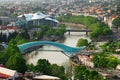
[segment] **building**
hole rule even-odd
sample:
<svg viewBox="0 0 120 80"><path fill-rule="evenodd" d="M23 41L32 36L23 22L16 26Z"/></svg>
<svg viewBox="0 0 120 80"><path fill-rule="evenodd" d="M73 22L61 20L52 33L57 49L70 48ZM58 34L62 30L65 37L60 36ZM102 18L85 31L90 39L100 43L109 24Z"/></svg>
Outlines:
<svg viewBox="0 0 120 80"><path fill-rule="evenodd" d="M40 25L45 26L49 26L56 27L58 25L59 21L53 18L51 17L53 16L42 14L44 13L37 12L39 13L36 13L32 14L34 13L25 14L18 16L18 20L16 21L16 25L21 26L19 27L24 26L28 27L31 26L36 26L34 25L39 26Z"/></svg>
<svg viewBox="0 0 120 80"><path fill-rule="evenodd" d="M18 72L14 70L9 69L2 67L0 67L0 80L2 79L3 80L3 79L8 80L15 80L20 77Z"/></svg>
<svg viewBox="0 0 120 80"><path fill-rule="evenodd" d="M32 79L34 80L60 80L60 78L52 76L44 75L39 75L41 76L37 76Z"/></svg>
<svg viewBox="0 0 120 80"><path fill-rule="evenodd" d="M7 26L9 23L10 25L12 21L12 24L14 22L18 19L17 18L9 17L0 17L0 25ZM13 24L12 26L14 26Z"/></svg>
<svg viewBox="0 0 120 80"><path fill-rule="evenodd" d="M116 69L119 70L120 70L120 65L117 65Z"/></svg>
<svg viewBox="0 0 120 80"><path fill-rule="evenodd" d="M84 55L78 55L78 58L81 63L82 64L89 67L94 68L94 63L92 61L93 55L86 55L82 54Z"/></svg>

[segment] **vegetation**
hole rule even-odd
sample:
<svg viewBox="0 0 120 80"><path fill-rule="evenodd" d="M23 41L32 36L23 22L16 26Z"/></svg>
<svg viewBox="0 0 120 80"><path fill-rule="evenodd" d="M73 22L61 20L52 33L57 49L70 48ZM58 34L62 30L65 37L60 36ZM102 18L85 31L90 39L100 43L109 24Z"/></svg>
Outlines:
<svg viewBox="0 0 120 80"><path fill-rule="evenodd" d="M23 43L28 42L29 37L27 35L27 37L25 36L27 32L21 32L23 33L19 33L16 37L15 39L11 39L10 43L9 41L8 48L4 51L6 52L0 52L0 64L3 64L8 68L16 70L19 72L24 73L27 69L26 62L22 55L21 55L19 50L17 46L18 44L22 44ZM67 78L65 74L65 70L63 66L59 66L55 64L50 64L48 60L42 59L44 60L38 60L37 64L36 66L32 65L32 64L28 66L28 70L31 71L37 72L50 75L57 76L61 78L62 79L67 80ZM63 29L61 28L60 28L61 30Z"/></svg>
<svg viewBox="0 0 120 80"><path fill-rule="evenodd" d="M65 25L61 24L62 25L59 25L58 29L53 29L52 27L44 26L38 26L36 27L40 30L36 31L34 31L33 35L32 35L35 40L37 39L38 40L45 38L56 40L56 39L60 39L64 37L64 33L66 32L66 28Z"/></svg>
<svg viewBox="0 0 120 80"><path fill-rule="evenodd" d="M88 45L88 40L86 39L81 39L83 38L79 39L77 43L77 47L86 46Z"/></svg>
<svg viewBox="0 0 120 80"><path fill-rule="evenodd" d="M38 64L34 66L33 64L28 65L28 70L30 71L37 72L45 74L59 77L63 80L67 80L67 78L65 74L65 70L63 66L59 66L56 64L49 64L51 63L47 60L45 59L39 59L37 63Z"/></svg>
<svg viewBox="0 0 120 80"><path fill-rule="evenodd" d="M6 65L6 67L11 69L16 70L19 72L23 73L27 70L26 61L25 60L20 53L20 52L16 44L17 44L17 40L16 42L13 38L9 43L8 48L4 51L6 52L0 53L0 64Z"/></svg>
<svg viewBox="0 0 120 80"><path fill-rule="evenodd" d="M109 39L109 41L102 45L101 48L102 48L104 52L113 53L114 54L115 53L119 54L120 52L118 50L118 52L115 50L120 49L120 42L118 41L114 42L116 41L110 41Z"/></svg>
<svg viewBox="0 0 120 80"><path fill-rule="evenodd" d="M90 50L97 50L96 43L92 43L94 44L90 44L89 47Z"/></svg>
<svg viewBox="0 0 120 80"><path fill-rule="evenodd" d="M0 42L4 42L9 43L10 40L11 42L11 39L15 39L16 42L17 40L17 44L19 44L23 41L28 42L26 41L30 40L30 37L27 30L26 30L22 32L19 32L19 33L15 31L16 32L10 33L8 34L10 35L5 34L1 32L0 35ZM20 41L20 42L19 43L19 41Z"/></svg>
<svg viewBox="0 0 120 80"><path fill-rule="evenodd" d="M15 54L10 56L6 63L6 67L10 69L17 70L19 72L23 73L27 70L26 61L25 60L20 53L15 53Z"/></svg>
<svg viewBox="0 0 120 80"><path fill-rule="evenodd" d="M8 37L7 38L7 34L3 34L1 31L0 35L0 42L5 42L10 43L8 42L12 39L16 39L16 41L20 41L17 43L19 44L32 40L34 41L35 40L47 39L46 38L50 40L56 40L60 39L64 37L64 33L66 32L66 28L65 25L61 24L62 25L59 25L58 29L53 29L52 27L44 26L38 26L38 30L36 32L36 30L32 32L30 32L30 35L29 32L30 30L29 29L25 29L21 32L17 33L18 32L9 33Z"/></svg>
<svg viewBox="0 0 120 80"><path fill-rule="evenodd" d="M7 42L9 43L7 48L4 52L0 52L0 64L2 64L6 66L7 68L17 70L19 72L24 73L27 69L26 62L22 55L21 54L17 46L17 45L25 43L29 41L30 41L30 37L28 33L28 31L29 30L25 29L23 31L18 33L16 32L9 34L8 38L7 35L0 33L0 42ZM33 65L30 65L28 68L30 69L36 72L40 72L44 74L47 74L60 77L62 79L66 80L65 74L64 67L56 65L57 64L53 64L51 65L48 61L44 60L39 60L36 66L35 66ZM64 37L64 33L66 32L65 27L65 25L60 25L58 29L56 30L53 29L53 28L45 26L44 28L44 26L40 27L40 31L34 31L37 32L32 35L36 37L34 38L38 37L36 38L38 39L46 37L50 38L54 36L60 38ZM55 74L55 71L59 71L57 72ZM34 69L32 69L33 67L34 66L34 68ZM2 48L1 50L3 50Z"/></svg>
<svg viewBox="0 0 120 80"><path fill-rule="evenodd" d="M91 70L89 70L84 66L79 66L75 67L75 80L78 80L76 79L81 80L103 80L103 77L97 72L93 70L89 71Z"/></svg>
<svg viewBox="0 0 120 80"><path fill-rule="evenodd" d="M104 53L99 53L101 54L95 54L93 58L93 61L95 68L104 68L115 69L116 67L120 62L120 60L113 56L110 56Z"/></svg>
<svg viewBox="0 0 120 80"><path fill-rule="evenodd" d="M108 37L112 34L112 30L110 30L108 26L102 22L100 21L96 18L89 16L84 16L82 15L76 16L69 14L65 14L67 15L63 15L63 16L58 18L59 21L63 22L67 22L79 24L83 24L84 25L88 28L92 30L92 33L90 35L91 39L95 39L100 40L102 36L103 37Z"/></svg>
<svg viewBox="0 0 120 80"><path fill-rule="evenodd" d="M118 17L114 19L112 23L114 27L118 29L120 26L120 17Z"/></svg>

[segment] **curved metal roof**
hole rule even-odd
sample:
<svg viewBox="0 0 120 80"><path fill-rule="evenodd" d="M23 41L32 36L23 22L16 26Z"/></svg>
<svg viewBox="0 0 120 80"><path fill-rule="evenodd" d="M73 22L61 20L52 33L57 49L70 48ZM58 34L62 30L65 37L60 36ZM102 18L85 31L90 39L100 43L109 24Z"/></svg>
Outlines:
<svg viewBox="0 0 120 80"><path fill-rule="evenodd" d="M32 15L34 16L30 19L33 19L31 20L42 19L50 16L48 15L46 15L42 13L36 13Z"/></svg>
<svg viewBox="0 0 120 80"><path fill-rule="evenodd" d="M45 18L45 20L48 20L53 21L57 23L60 22L58 20L50 18Z"/></svg>
<svg viewBox="0 0 120 80"><path fill-rule="evenodd" d="M18 48L19 48L21 53L24 53L25 50L32 47L40 45L52 45L62 49L63 51L69 53L69 54L73 54L77 52L78 52L84 48L86 47L74 47L76 48L68 46L67 46L63 44L57 42L45 41L33 41L35 42L30 42L19 45L18 44Z"/></svg>
<svg viewBox="0 0 120 80"><path fill-rule="evenodd" d="M86 47L82 46L84 47L73 47L67 46L63 44L57 42L47 41L33 41L35 42L30 42L18 45L18 47L21 53L24 53L26 49L30 48L41 45L50 45L55 46L63 50L63 51L68 53L69 54L75 54L75 53L80 51ZM1 45L2 45L5 49L9 46L5 44L0 44Z"/></svg>

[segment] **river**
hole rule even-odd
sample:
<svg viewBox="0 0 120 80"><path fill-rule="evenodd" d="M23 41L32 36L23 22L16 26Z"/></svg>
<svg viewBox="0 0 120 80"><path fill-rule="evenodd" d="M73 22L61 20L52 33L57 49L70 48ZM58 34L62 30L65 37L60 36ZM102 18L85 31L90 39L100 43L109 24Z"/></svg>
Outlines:
<svg viewBox="0 0 120 80"><path fill-rule="evenodd" d="M67 56L60 52L56 52L44 51L34 51L29 54L25 55L25 58L28 64L32 63L36 65L37 61L40 59L45 59L49 60L50 63L55 64L61 65L65 66L67 62L68 63L69 62L69 58ZM87 39L90 41L89 37L86 37L86 33L84 32L71 32L71 36L70 34L69 36L67 31L65 34L66 39L65 40L60 43L62 43L69 46L73 47L77 47L76 46L78 39L82 38ZM41 49L46 50L61 50L58 48L50 45L46 45ZM78 29L79 28L80 30L80 27L68 27L66 28L74 29Z"/></svg>

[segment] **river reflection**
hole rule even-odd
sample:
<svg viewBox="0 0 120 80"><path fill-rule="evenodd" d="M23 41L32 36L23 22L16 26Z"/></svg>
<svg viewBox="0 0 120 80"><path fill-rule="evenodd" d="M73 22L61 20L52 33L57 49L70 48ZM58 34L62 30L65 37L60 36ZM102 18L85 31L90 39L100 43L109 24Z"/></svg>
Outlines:
<svg viewBox="0 0 120 80"><path fill-rule="evenodd" d="M60 65L65 65L65 63L69 61L69 58L62 53L61 52L57 52L45 51L34 51L29 54L25 55L25 58L28 64L32 63L35 64L36 64L39 59L45 59L49 60L49 62L53 64L54 63ZM79 33L81 32L71 32L71 35L68 35L67 31L65 34L66 38L62 43L69 46L73 47L77 47L76 46L78 39L83 38L90 40L89 37L86 37L86 33L85 32ZM61 50L59 48L49 45L45 45L45 47L44 45L42 49L45 50Z"/></svg>

